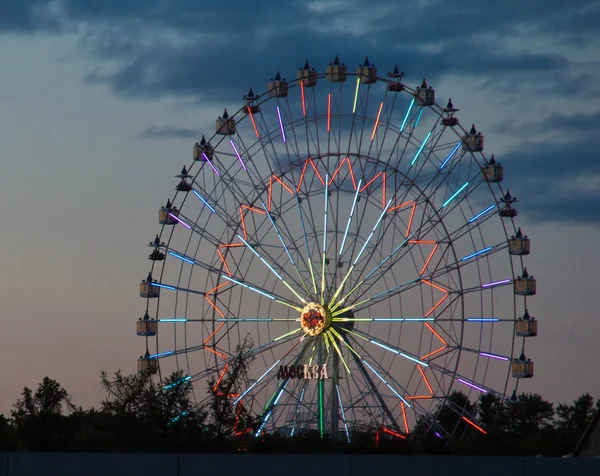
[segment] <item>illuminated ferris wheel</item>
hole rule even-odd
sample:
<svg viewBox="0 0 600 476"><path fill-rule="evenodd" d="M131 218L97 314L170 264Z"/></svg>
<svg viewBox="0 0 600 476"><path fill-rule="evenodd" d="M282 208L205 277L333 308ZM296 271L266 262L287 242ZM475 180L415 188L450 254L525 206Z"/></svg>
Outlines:
<svg viewBox="0 0 600 476"><path fill-rule="evenodd" d="M418 422L440 438L454 434L459 424L447 426L438 417L441 408L450 408L461 421L484 433L487 427L465 408L447 400L453 390L460 389L474 399L483 392L510 401L520 379L533 377L533 363L524 356L525 338L537 335L537 321L527 313L527 296L535 294L536 280L524 268L523 255L529 254L530 241L514 224L516 199L502 187L503 166L483 153L483 135L473 127L463 129L450 99L445 107L436 104L434 90L423 80L419 87L408 87L397 67L384 78L367 59L352 73L336 58L323 75L305 63L291 82L276 74L262 95L249 91L237 113L216 119L216 132L193 147L193 163L180 171L175 196L159 210L160 232L151 244L152 271L139 286L147 311L137 324L137 334L146 337L146 353L138 362L138 369L153 374L179 369L194 386L198 401L206 394L207 382L223 379L241 342L253 343L243 351L250 364L250 382L230 399L245 406L260 422L253 433L276 432L291 436L310 430L351 440L353 430L374 428L399 438L406 438Z"/></svg>

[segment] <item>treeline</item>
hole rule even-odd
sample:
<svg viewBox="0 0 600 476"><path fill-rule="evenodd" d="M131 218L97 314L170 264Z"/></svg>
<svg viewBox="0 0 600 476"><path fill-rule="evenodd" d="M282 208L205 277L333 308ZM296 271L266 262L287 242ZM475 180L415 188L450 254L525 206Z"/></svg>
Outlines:
<svg viewBox="0 0 600 476"><path fill-rule="evenodd" d="M223 378L209 383L208 399L199 404L193 400L192 384L182 373L174 373L160 387L144 374L124 375L120 372L111 377L102 372L101 384L106 394L99 408L84 409L76 405L67 391L60 383L46 376L35 390L25 387L7 417L0 415L0 451L123 452L372 452L514 455L535 455L560 456L571 453L600 404L586 393L569 404L554 405L537 394L520 394L517 402L507 404L488 394L482 396L473 404L463 392L453 392L446 407L441 409L438 419L444 428L455 428L453 440L442 439L427 431L426 421L418 422L408 440L375 427L351 434L351 442L321 438L317 433L303 432L291 438L274 435L252 436L259 425L240 404L234 405L235 399L228 396L239 392L247 377L244 365L232 366ZM452 410L452 406L466 409L469 414L476 416L486 434L471 425Z"/></svg>

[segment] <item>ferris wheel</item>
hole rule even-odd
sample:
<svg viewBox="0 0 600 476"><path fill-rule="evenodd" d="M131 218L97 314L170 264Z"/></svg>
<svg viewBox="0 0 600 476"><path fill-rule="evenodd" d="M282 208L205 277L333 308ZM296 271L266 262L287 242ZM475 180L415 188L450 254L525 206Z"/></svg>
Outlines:
<svg viewBox="0 0 600 476"><path fill-rule="evenodd" d="M259 420L253 434L276 433L293 436L309 430L351 440L353 430L372 428L406 439L418 422L440 438L454 435L459 424L447 425L438 418L440 410L449 407L459 421L485 434L488 430L467 407L447 400L453 390L462 390L473 400L483 393L511 402L520 379L533 377L533 362L525 357L525 338L537 336L537 321L527 312L527 297L536 293L536 281L524 267L523 256L530 253L530 240L515 225L517 199L502 187L503 167L495 158L483 155L484 136L474 127L462 128L451 100L443 107L435 103L435 92L424 79L418 87L409 87L397 67L384 78L367 59L352 73L337 58L320 74L306 62L289 82L277 73L264 93L248 92L236 114L223 113L216 121L215 131L193 146L193 161L177 175L176 193L159 211L160 232L150 244L152 267L140 286L147 312L137 323L137 334L146 337L146 353L138 361L138 370L153 374L179 369L194 386L198 401L205 395L208 381L221 381L243 342L252 343L242 351L249 362L250 382L230 399L245 406Z"/></svg>

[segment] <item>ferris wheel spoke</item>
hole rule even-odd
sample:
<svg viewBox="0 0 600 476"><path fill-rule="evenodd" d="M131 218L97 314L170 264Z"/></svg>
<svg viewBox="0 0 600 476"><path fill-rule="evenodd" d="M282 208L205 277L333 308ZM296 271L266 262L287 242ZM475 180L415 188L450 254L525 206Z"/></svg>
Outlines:
<svg viewBox="0 0 600 476"><path fill-rule="evenodd" d="M277 386L277 390L273 394L264 408L261 414L262 422L255 435L257 438L261 433L273 413L274 409L291 379L288 377L281 380ZM298 365L307 349L309 348L312 343L310 339L305 342L294 361L294 365Z"/></svg>
<svg viewBox="0 0 600 476"><path fill-rule="evenodd" d="M342 281L340 285L334 294L330 301L329 306L332 312L340 306L331 307L341 292L346 281L356 266L369 243L373 236L377 230L381 222L385 216L391 204L391 200L389 200L386 206L376 222L371 232L359 252L356 256L348 272Z"/></svg>
<svg viewBox="0 0 600 476"><path fill-rule="evenodd" d="M274 378L272 373L273 369L301 343L305 340L305 336L302 336L297 342L293 344L291 348L289 349L262 374L255 382L242 393L234 403L235 405L250 392L262 381L265 388ZM270 373L271 377L267 377ZM266 380L262 380L267 376ZM297 338L297 336L294 337ZM274 374L277 375L277 373ZM256 390L259 391L259 389Z"/></svg>
<svg viewBox="0 0 600 476"><path fill-rule="evenodd" d="M307 303L306 299L302 298L283 278L264 258L260 253L238 234L238 239L243 242L247 249L248 249L257 256L278 279L281 282L304 304Z"/></svg>
<svg viewBox="0 0 600 476"><path fill-rule="evenodd" d="M406 395L406 400L410 400L410 405L406 405L413 410L417 415L428 416L429 414L428 410L419 402L423 399L410 396L408 396L408 392L389 372L380 365L380 361L369 353L367 349L357 341L353 339L356 345L360 347L361 353L367 356L371 365L374 370L378 370L383 376L381 382L386 381L386 385L390 388L390 382L398 388ZM434 395L426 397L429 400L434 400L438 398ZM392 392L397 396L398 396L398 392ZM358 358L362 360L362 357L358 356ZM404 402L400 401L403 405Z"/></svg>

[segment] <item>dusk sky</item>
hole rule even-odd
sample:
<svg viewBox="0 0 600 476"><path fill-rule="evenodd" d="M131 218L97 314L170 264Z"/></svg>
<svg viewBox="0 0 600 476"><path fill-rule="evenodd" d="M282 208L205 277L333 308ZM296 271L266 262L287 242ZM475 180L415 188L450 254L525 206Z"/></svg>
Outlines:
<svg viewBox="0 0 600 476"><path fill-rule="evenodd" d="M352 68L368 55L383 75L397 64L407 75L405 82L415 87L425 76L441 98L453 98L463 125L474 123L485 134L486 151L502 161L510 190L520 199L518 222L532 241L532 253L527 259L528 270L537 278L538 292L529 302L529 312L539 320L539 336L527 343L528 355L536 364L536 377L520 386L519 391L536 392L555 402L572 400L585 391L600 398L597 295L600 231L600 0L499 0L488 2L427 0L403 1L352 0L203 2L191 0L0 0L0 142L1 146L0 201L4 204L0 232L1 371L0 413L7 413L24 385L33 387L47 375L60 381L83 407L100 403L99 371L134 373L137 358L145 349L133 326L144 310L137 286L149 269L147 244L159 230L156 211L174 191L174 174L191 161L192 145L204 134L213 135L215 118L226 108L237 111L250 85L262 92L278 69L290 78L306 59L320 72L337 55Z"/></svg>

